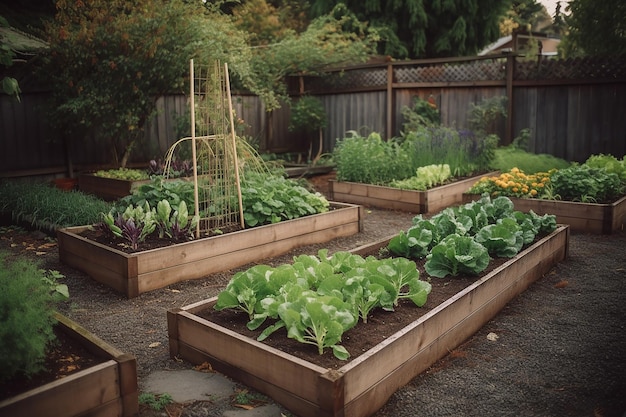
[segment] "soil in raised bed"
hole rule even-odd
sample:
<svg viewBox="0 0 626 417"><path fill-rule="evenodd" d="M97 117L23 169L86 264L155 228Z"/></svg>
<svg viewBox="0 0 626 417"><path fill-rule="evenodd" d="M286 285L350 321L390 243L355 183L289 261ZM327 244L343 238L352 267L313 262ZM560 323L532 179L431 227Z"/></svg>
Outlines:
<svg viewBox="0 0 626 417"><path fill-rule="evenodd" d="M62 331L55 329L55 333L56 339L48 349L44 364L44 370L28 377L21 375L13 378L0 384L0 401L4 400L54 381L65 377L103 362L101 358L88 351L85 347Z"/></svg>
<svg viewBox="0 0 626 417"><path fill-rule="evenodd" d="M357 325L345 333L340 344L347 349L350 354L348 361L356 358L395 333L401 330L496 268L509 260L504 258L492 259L487 269L478 276L464 276L437 278L430 278L424 271L423 265L424 261L417 261L421 279L428 279L432 286L432 290L425 305L417 308L410 300L401 300L398 307L392 312L376 309L368 316L368 322L365 324L360 321ZM323 354L319 355L316 346L301 343L293 339L287 338L285 329L280 329L262 342L270 346L324 368L337 369L345 365L347 361L337 359L330 348L326 348ZM246 313L230 309L219 311L207 309L195 314L223 327L255 340L266 326L262 325L260 330L251 331L246 328L248 317Z"/></svg>

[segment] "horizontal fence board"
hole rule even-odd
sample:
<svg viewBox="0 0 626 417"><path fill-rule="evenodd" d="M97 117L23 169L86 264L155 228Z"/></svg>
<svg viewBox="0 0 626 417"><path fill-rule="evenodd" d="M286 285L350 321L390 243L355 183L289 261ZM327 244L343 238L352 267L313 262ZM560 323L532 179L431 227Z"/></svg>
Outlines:
<svg viewBox="0 0 626 417"><path fill-rule="evenodd" d="M304 92L321 98L325 108L328 123L323 131L324 151L331 152L338 138L344 138L351 129L365 135L375 130L385 136L399 136L403 126L402 107L411 105L415 96L426 99L432 95L439 107L443 124L461 129L467 129L467 115L471 105L488 98L507 95L507 65L514 65L514 78L510 85L512 109L511 132L503 122L492 128L501 138L504 145L526 128L530 129L529 151L546 153L569 160L583 162L590 154L607 153L620 157L626 153L626 119L622 114L626 106L626 66L623 58L587 58L571 60L542 59L538 61L501 56L494 56L394 62L345 68L330 73L325 77L303 77ZM108 167L111 161L110 145L94 140L93 136L77 137L56 135L47 120L45 105L50 93L24 91L20 103L9 96L0 94L0 177L22 176L32 172L51 172L50 167L64 166L66 172L88 166ZM279 110L268 113L259 97L239 92L233 95L233 106L237 119L237 133L250 139L263 152L313 154L317 151L317 133L289 132L290 106L285 102ZM168 148L186 133L188 99L183 95L169 95L157 99L157 114L146 126L146 140L134 152L130 162L136 166L153 159L163 158ZM301 85L294 76L289 81L290 86ZM291 99L296 100L300 93L294 90ZM60 172L46 177L64 175ZM387 74L392 74L389 85Z"/></svg>

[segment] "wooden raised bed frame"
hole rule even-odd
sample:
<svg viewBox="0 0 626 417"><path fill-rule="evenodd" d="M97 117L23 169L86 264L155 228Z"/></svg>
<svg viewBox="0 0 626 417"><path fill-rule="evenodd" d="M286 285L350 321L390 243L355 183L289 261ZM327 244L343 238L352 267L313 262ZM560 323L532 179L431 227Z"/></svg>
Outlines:
<svg viewBox="0 0 626 417"><path fill-rule="evenodd" d="M601 204L551 200L518 198L510 197L516 210L527 212L531 210L540 215L549 214L555 215L558 223L570 225L572 231L599 234L609 234L623 230L626 223L626 195L612 204ZM470 202L479 199L481 196L474 194L464 194L463 198L463 202Z"/></svg>
<svg viewBox="0 0 626 417"><path fill-rule="evenodd" d="M56 326L83 346L93 354L103 359L101 363L0 402L0 416L23 417L54 415L56 417L101 416L137 416L139 411L138 397L137 369L135 356L125 354L98 338L70 319L57 313L56 318L58 322Z"/></svg>
<svg viewBox="0 0 626 417"><path fill-rule="evenodd" d="M78 189L83 192L97 196L108 201L114 201L129 195L131 194L133 190L144 184L150 183L151 180L142 180L134 181L111 178L101 177L91 174L80 174L78 178Z"/></svg>
<svg viewBox="0 0 626 417"><path fill-rule="evenodd" d="M438 212L445 208L462 202L463 194L469 190L474 183L482 178L497 175L497 171L453 182L424 191L404 190L396 188L360 183L329 180L329 196L332 200L374 207L404 211L418 214L423 213Z"/></svg>
<svg viewBox="0 0 626 417"><path fill-rule="evenodd" d="M216 297L167 312L170 355L197 364L207 362L215 369L269 396L300 417L362 417L371 415L384 405L392 394L472 335L499 312L509 301L546 273L558 262L568 257L569 226L559 226L555 232L535 243L490 273L429 312L419 319L337 370L328 370L217 325L194 314L214 306ZM363 255L372 254L388 243L388 239L352 251Z"/></svg>
<svg viewBox="0 0 626 417"><path fill-rule="evenodd" d="M131 254L95 242L80 235L88 226L82 226L59 229L57 233L60 260L64 263L86 273L96 280L132 298L145 292L186 280L195 279L250 263L255 261L280 255L300 246L322 243L340 237L350 236L362 231L363 208L355 205L331 202L331 210L327 212L239 231Z"/></svg>

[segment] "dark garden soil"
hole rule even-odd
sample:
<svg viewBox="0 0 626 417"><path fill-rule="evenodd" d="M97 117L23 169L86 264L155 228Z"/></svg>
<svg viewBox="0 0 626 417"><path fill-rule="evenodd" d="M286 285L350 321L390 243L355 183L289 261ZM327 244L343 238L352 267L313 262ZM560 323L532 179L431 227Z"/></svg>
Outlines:
<svg viewBox="0 0 626 417"><path fill-rule="evenodd" d="M86 349L73 339L61 331L55 330L56 341L48 349L45 360L43 364L44 370L29 377L19 376L0 384L0 401L56 380L63 378L90 367L103 362L102 360Z"/></svg>
<svg viewBox="0 0 626 417"><path fill-rule="evenodd" d="M610 235L589 235L571 232L569 257L511 302L491 321L464 343L395 393L374 417L459 416L622 417L626 411L626 232ZM42 268L61 271L70 291L70 299L58 307L61 312L122 351L136 356L140 389L146 376L157 370L192 369L193 365L177 358L169 358L166 311L216 296L235 272L249 268L251 264L196 280L179 283L129 299L60 262L55 240L42 233L3 228L0 232L0 250L7 250L13 256L25 256L39 261ZM317 254L319 249L326 248L331 252L351 249L392 235L410 226L415 214L366 208L363 232L356 235L298 249L279 257L263 260L266 264L274 266L289 262L298 254ZM221 417L233 407L229 400L209 403L201 402L181 405L173 415L184 417ZM333 175L316 177L310 180L317 189L328 195L327 180ZM353 356L357 355L351 339L364 339L350 334L343 343ZM382 313L369 320L389 325L391 314ZM141 417L169 416L164 412L155 412L142 408ZM428 301L435 304L438 290L435 286ZM380 338L383 330L367 332ZM449 283L442 290L456 291ZM281 407L284 416L292 415Z"/></svg>
<svg viewBox="0 0 626 417"><path fill-rule="evenodd" d="M360 322L342 336L341 345L347 349L350 354L349 360L355 359L390 336L404 328L462 290L506 261L505 259L499 259L491 262L488 268L477 277L464 276L428 279L432 286L432 290L425 305L419 308L409 300L401 300L393 312L376 309L371 312L366 323ZM324 354L319 356L316 346L301 343L293 339L287 338L285 329L281 329L270 336L263 343L322 367L332 369L337 369L345 365L346 361L335 358L331 349L325 349ZM265 326L255 331L250 331L246 326L248 319L247 314L239 311L231 310L204 310L196 314L221 326L253 339L257 338ZM425 277L423 266L423 262L419 262L420 277Z"/></svg>

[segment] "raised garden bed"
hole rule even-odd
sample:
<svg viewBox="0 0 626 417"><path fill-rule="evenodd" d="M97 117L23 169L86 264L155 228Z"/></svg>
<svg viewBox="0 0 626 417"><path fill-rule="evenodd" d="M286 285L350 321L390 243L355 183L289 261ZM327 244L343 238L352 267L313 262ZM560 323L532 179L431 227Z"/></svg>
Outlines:
<svg viewBox="0 0 626 417"><path fill-rule="evenodd" d="M557 222L561 224L568 224L572 231L599 234L609 234L623 230L626 223L626 196L625 196L610 204L582 203L578 202L536 199L529 199L510 197L516 210L527 212L531 210L540 215L549 214L556 215ZM463 194L463 203L478 200L481 196L474 194Z"/></svg>
<svg viewBox="0 0 626 417"><path fill-rule="evenodd" d="M316 165L294 164L284 164L285 170L286 175L291 178L296 177L307 177L317 175L327 174L334 170L334 165Z"/></svg>
<svg viewBox="0 0 626 417"><path fill-rule="evenodd" d="M321 243L340 237L350 236L362 231L362 206L331 202L331 208L328 212L253 228L129 254L117 249L88 239L80 235L88 226L72 227L58 230L57 234L60 260L64 263L86 273L96 280L132 298L145 292L186 280L195 279L243 265L255 261L280 255L300 246Z"/></svg>
<svg viewBox="0 0 626 417"><path fill-rule="evenodd" d="M374 207L412 212L417 214L422 213L437 212L449 206L460 203L463 198L463 193L467 192L472 185L481 178L497 175L497 172L491 172L482 175L464 179L423 191L404 190L396 188L360 183L329 180L329 193L332 200Z"/></svg>
<svg viewBox="0 0 626 417"><path fill-rule="evenodd" d="M78 178L78 189L84 193L91 194L108 201L114 201L131 194L133 190L144 184L148 184L151 180L134 181L111 178L100 177L93 174L80 174Z"/></svg>
<svg viewBox="0 0 626 417"><path fill-rule="evenodd" d="M170 355L197 364L207 362L215 369L269 396L300 417L360 417L372 415L384 404L394 392L472 335L499 312L511 299L522 292L533 282L549 271L555 264L567 257L569 232L569 226L559 226L556 231L536 242L486 275L431 310L415 321L337 369L328 369L237 333L201 317L202 312L212 310L217 298L208 299L177 309L168 311L168 327ZM389 238L352 251L361 255L376 254L380 248L387 245Z"/></svg>
<svg viewBox="0 0 626 417"><path fill-rule="evenodd" d="M73 321L57 313L57 329L67 335L101 360L98 364L4 400L0 402L0 415L16 417L47 416L52 414L56 417L101 416L137 416L139 411L138 400L137 367L135 357L129 354L125 354L98 338Z"/></svg>

